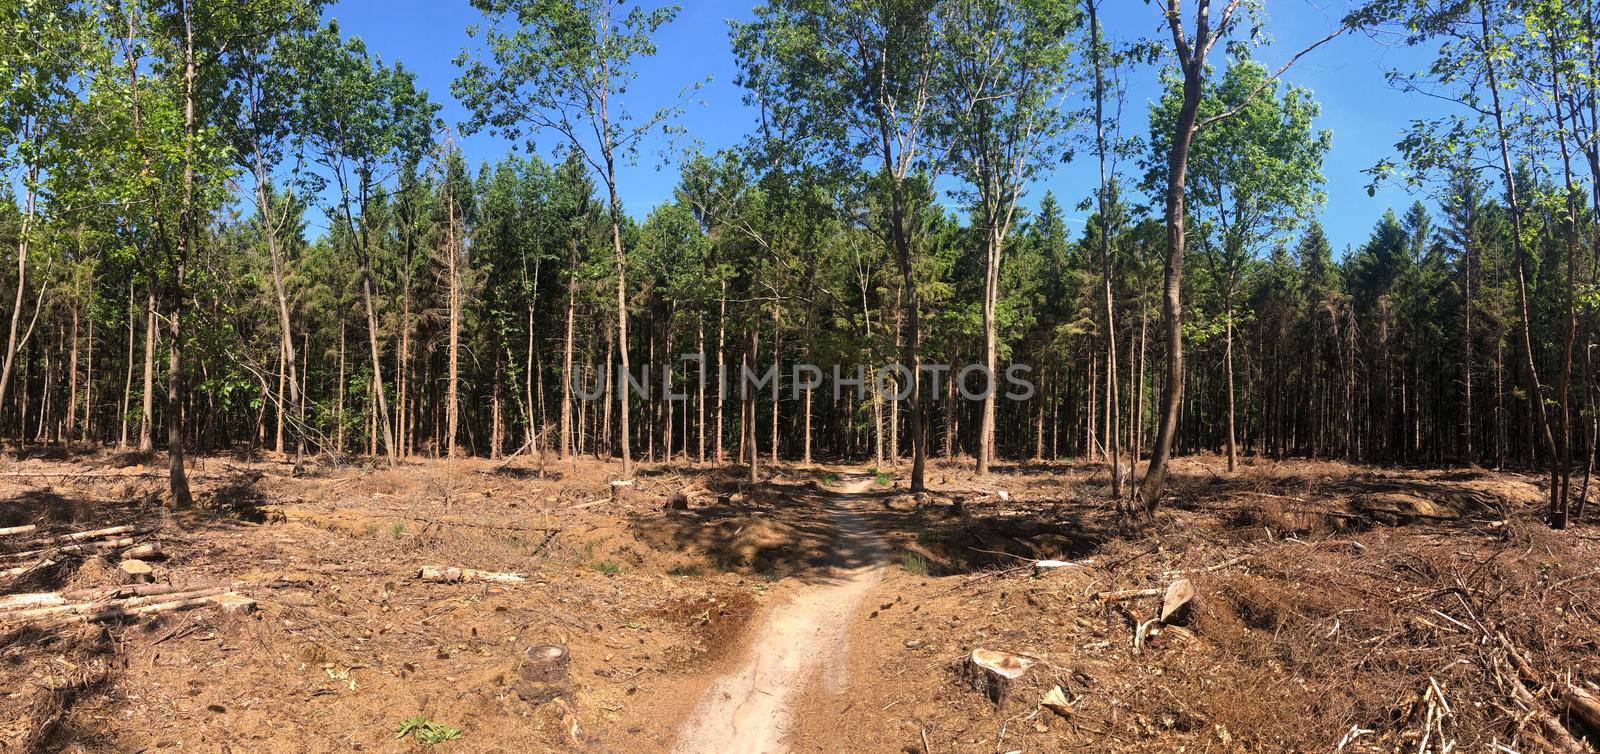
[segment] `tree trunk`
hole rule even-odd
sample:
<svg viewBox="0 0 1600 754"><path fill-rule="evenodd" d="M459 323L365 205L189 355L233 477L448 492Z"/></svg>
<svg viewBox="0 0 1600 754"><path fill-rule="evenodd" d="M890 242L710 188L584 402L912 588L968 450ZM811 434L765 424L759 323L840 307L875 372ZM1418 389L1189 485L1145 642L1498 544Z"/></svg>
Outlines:
<svg viewBox="0 0 1600 754"><path fill-rule="evenodd" d="M18 258L17 269L18 274L10 319L4 363L0 367L0 405L4 405L14 361L17 353L25 343L19 343L19 331L25 294L27 263L30 250L30 238L32 226L36 215L37 189L39 170L36 160L30 159L25 182L25 191L17 245ZM25 128L26 136L33 136L34 125Z"/></svg>
<svg viewBox="0 0 1600 754"><path fill-rule="evenodd" d="M1472 275L1474 260L1473 248L1470 244L1464 251L1463 278L1464 303L1463 308L1463 330L1461 367L1462 381L1461 424L1462 462L1469 465L1476 462L1473 446L1473 423L1472 419L1473 401L1472 393L1473 383L1473 339L1472 335L1473 313L1473 282Z"/></svg>
<svg viewBox="0 0 1600 754"><path fill-rule="evenodd" d="M147 453L153 451L153 416L155 353L157 337L155 283L153 276L148 281L146 295L146 327L140 433L140 451Z"/></svg>
<svg viewBox="0 0 1600 754"><path fill-rule="evenodd" d="M1484 61L1495 121L1508 207L1511 217L1520 326L1524 355L1523 367L1528 381L1529 397L1544 449L1552 464L1552 481L1549 497L1552 528L1565 528L1567 521L1565 506L1560 503L1561 489L1555 484L1556 472L1554 464L1559 463L1560 457L1546 411L1542 387L1534 357L1534 345L1531 334L1526 274L1527 252L1523 236L1522 207L1520 203L1511 159L1508 133L1505 125L1497 72L1493 57L1488 50L1492 42L1489 21L1487 0L1479 0L1480 24Z"/></svg>
<svg viewBox="0 0 1600 754"><path fill-rule="evenodd" d="M987 221L985 232L985 256L984 279L981 307L983 335L983 362L990 380L990 389L985 391L981 405L976 472L979 476L987 475L994 457L997 361L996 303L1000 257L997 234L992 221Z"/></svg>
<svg viewBox="0 0 1600 754"><path fill-rule="evenodd" d="M1570 387L1577 327L1575 300L1577 254L1578 250L1577 209L1578 194L1574 183L1569 146L1565 136L1565 119L1563 113L1560 72L1562 65L1552 45L1552 100L1557 123L1557 139L1562 157L1564 182L1566 188L1564 227L1566 267L1565 325L1563 329L1562 369L1558 379L1557 395L1562 431L1555 437L1556 447L1551 459L1550 519L1554 528L1566 528L1569 519L1572 460Z"/></svg>
<svg viewBox="0 0 1600 754"><path fill-rule="evenodd" d="M779 446L779 378L781 367L779 361L780 347L779 342L780 334L780 323L777 309L774 305L773 316L774 329L773 334L773 382L771 396L771 436L770 459L774 465L778 462Z"/></svg>
<svg viewBox="0 0 1600 754"><path fill-rule="evenodd" d="M1140 487L1140 496L1147 513L1153 514L1163 493L1181 406L1183 386L1182 286L1185 243L1185 185L1188 156L1196 125L1205 68L1203 47L1197 47L1195 59L1183 61L1182 100L1169 154L1166 198L1164 216L1167 232L1168 252L1164 270L1163 321L1167 361L1156 434L1149 463ZM1205 15L1207 4L1202 2L1199 12Z"/></svg>
<svg viewBox="0 0 1600 754"><path fill-rule="evenodd" d="M1226 309L1224 360L1227 399L1227 471L1234 472L1237 466L1237 445L1235 419L1236 402L1235 373L1233 350L1233 328L1231 298L1231 294Z"/></svg>
<svg viewBox="0 0 1600 754"><path fill-rule="evenodd" d="M194 214L194 180L195 119L194 90L196 73L192 21L192 6L185 0L183 10L185 33L184 56L184 148L183 201L181 207L177 256L173 265L169 319L170 334L167 415L166 419L169 466L169 487L173 506L180 508L192 507L192 500L184 467L183 428L183 405L187 396L182 367L182 342L180 329L185 307L186 265L196 233Z"/></svg>
<svg viewBox="0 0 1600 754"><path fill-rule="evenodd" d="M280 338L278 353L277 385L275 393L272 397L275 419L275 453L281 455L285 452L284 437L284 416L285 402L283 398L287 376L286 359L283 342Z"/></svg>
<svg viewBox="0 0 1600 754"><path fill-rule="evenodd" d="M281 361L280 376L286 371L291 400L296 406L301 404L297 379L296 353L292 341L292 324L286 288L284 266L284 255L279 243L277 226L273 221L269 198L266 192L268 177L260 145L256 143L254 151L258 209L261 219L263 236L267 244L270 258L274 293L281 339ZM294 432L296 439L296 464L300 462L305 447L303 414L300 425ZM281 415L281 384L278 403ZM280 432L279 453L283 450Z"/></svg>
<svg viewBox="0 0 1600 754"><path fill-rule="evenodd" d="M925 491L926 440L923 430L923 411L921 407L918 351L920 346L919 305L912 262L911 231L910 224L914 221L907 203L903 182L896 180L891 189L891 235L901 273L906 317L903 331L906 335L901 353L901 361L911 370L910 393L908 400L909 429L912 445L913 463L908 490L913 493Z"/></svg>
<svg viewBox="0 0 1600 754"><path fill-rule="evenodd" d="M758 437L756 410L756 393L751 390L746 378L746 369L741 368L740 381L740 392L747 420L743 424L749 471L748 481L753 484L759 482L759 462L760 454L757 441ZM759 347L758 329L753 321L747 329L746 357L742 360L742 364L747 363L753 366L758 364Z"/></svg>
<svg viewBox="0 0 1600 754"><path fill-rule="evenodd" d="M94 437L94 320L91 314L86 323L85 355L86 361L84 397L82 419L82 437L92 441Z"/></svg>
<svg viewBox="0 0 1600 754"><path fill-rule="evenodd" d="M574 329L576 305L577 241L575 237L572 241L571 259L567 277L567 304L562 373L563 377L562 395L563 399L561 415L561 447L559 456L564 459L575 453L577 445L573 436L572 412L574 396L572 391L574 346Z"/></svg>
<svg viewBox="0 0 1600 754"><path fill-rule="evenodd" d="M449 177L445 177L445 185L447 196L447 241L446 246L448 286L448 367L446 407L446 458L455 458L458 438L459 408L458 404L459 384L459 354L461 299L461 288L455 202ZM498 403L495 417L498 421Z"/></svg>
<svg viewBox="0 0 1600 754"><path fill-rule="evenodd" d="M128 290L128 331L125 378L123 395L120 407L120 426L118 448L128 448L129 438L128 415L130 410L134 359L135 329L134 286L130 278Z"/></svg>
<svg viewBox="0 0 1600 754"><path fill-rule="evenodd" d="M345 438L345 397L347 389L346 372L346 325L341 307L340 322L340 336L338 350L337 382L335 403L336 427L336 438L337 454L341 455L346 451Z"/></svg>
<svg viewBox="0 0 1600 754"><path fill-rule="evenodd" d="M698 392L697 413L697 462L703 465L706 461L706 398L707 394L706 385L704 318L703 313L699 319L697 330L697 350L699 355L697 388Z"/></svg>
<svg viewBox="0 0 1600 754"><path fill-rule="evenodd" d="M80 302L75 294L71 308L70 328L68 338L69 349L68 366L68 400L64 420L64 427L61 439L65 441L75 440L77 428L78 385L79 337L79 316Z"/></svg>
<svg viewBox="0 0 1600 754"><path fill-rule="evenodd" d="M727 285L724 279L720 284L719 305L720 309L717 348L717 364L718 386L716 400L715 460L718 465L725 463L725 452L724 433L725 419L724 415L726 384L725 346L726 328Z"/></svg>

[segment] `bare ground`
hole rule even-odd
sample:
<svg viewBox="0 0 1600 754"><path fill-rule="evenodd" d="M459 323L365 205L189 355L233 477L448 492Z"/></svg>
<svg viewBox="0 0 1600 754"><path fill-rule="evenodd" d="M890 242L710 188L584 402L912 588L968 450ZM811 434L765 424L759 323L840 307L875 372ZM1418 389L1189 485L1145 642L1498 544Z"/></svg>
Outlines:
<svg viewBox="0 0 1600 754"><path fill-rule="evenodd" d="M5 623L0 632L0 751L405 751L428 748L396 727L416 714L459 730L459 738L431 748L466 751L965 751L1428 751L1581 746L1592 729L1570 706L1600 680L1595 611L1600 535L1586 525L1555 533L1542 527L1539 479L1480 470L1418 471L1315 462L1254 463L1229 476L1209 457L1181 462L1169 506L1148 522L1118 517L1107 501L1103 468L1086 464L1022 464L977 481L965 466L934 466L931 493L914 498L893 481L838 469L781 467L771 482L748 488L734 471L648 465L624 501L610 500L613 466L596 462L415 461L398 467L313 465L303 477L272 458L206 458L193 471L201 510L168 514L160 505L162 478L142 473L161 460L107 452L55 453L0 462L0 527L37 523L52 533L134 522L152 527L168 554L156 578L178 584L229 584L258 602L253 615L203 609L123 623L48 629ZM0 585L8 593L113 585L114 562L87 556ZM1097 600L1104 591L1162 587L1187 576L1199 594L1188 612L1135 647L1134 632L1154 618L1160 599ZM962 660L975 647L1028 655L1040 663L996 697L975 690ZM539 643L567 646L572 666L558 686L529 683L523 651ZM413 578L424 564L521 573L523 584L437 584ZM1041 557L1074 563L1036 576L1030 562ZM687 493L689 510L661 510L672 492ZM1041 707L1045 693L1059 686L1067 705Z"/></svg>

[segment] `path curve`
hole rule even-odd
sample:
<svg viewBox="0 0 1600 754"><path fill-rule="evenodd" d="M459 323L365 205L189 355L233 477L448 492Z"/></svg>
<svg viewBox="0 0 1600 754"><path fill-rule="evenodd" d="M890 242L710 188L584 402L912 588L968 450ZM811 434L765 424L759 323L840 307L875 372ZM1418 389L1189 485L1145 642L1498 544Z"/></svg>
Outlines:
<svg viewBox="0 0 1600 754"><path fill-rule="evenodd" d="M742 665L710 686L680 730L675 754L769 754L786 750L785 740L792 720L792 707L817 671L822 671L828 691L843 691L848 629L862 598L882 578L883 546L875 531L848 504L851 497L871 488L871 476L848 474L861 477L837 489L829 489L830 517L836 529L831 573L827 579L803 587L792 599L771 610Z"/></svg>

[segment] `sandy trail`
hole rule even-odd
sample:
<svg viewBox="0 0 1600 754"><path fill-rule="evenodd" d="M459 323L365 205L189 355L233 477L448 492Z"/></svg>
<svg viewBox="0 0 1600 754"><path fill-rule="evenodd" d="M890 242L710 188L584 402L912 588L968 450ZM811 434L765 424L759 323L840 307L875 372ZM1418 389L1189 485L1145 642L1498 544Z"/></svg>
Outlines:
<svg viewBox="0 0 1600 754"><path fill-rule="evenodd" d="M869 524L847 506L851 498L871 487L872 477L850 474L859 478L831 491L830 519L837 531L830 571L827 577L805 586L789 601L773 609L762 626L743 665L710 686L682 728L674 751L680 754L765 754L784 751L794 703L817 672L822 671L829 692L843 691L848 626L862 597L881 579L882 543Z"/></svg>

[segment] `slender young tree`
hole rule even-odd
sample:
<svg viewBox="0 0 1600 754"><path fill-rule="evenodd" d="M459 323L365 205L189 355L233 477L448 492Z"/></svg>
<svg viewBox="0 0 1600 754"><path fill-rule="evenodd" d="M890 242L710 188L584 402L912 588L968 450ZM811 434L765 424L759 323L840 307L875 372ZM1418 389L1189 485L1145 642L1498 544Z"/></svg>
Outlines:
<svg viewBox="0 0 1600 754"><path fill-rule="evenodd" d="M4 180L8 197L20 190L20 217L15 237L16 277L3 360L0 364L0 406L4 406L17 354L26 345L33 328L24 329L23 314L28 294L28 265L41 220L41 191L48 171L46 161L64 156L55 149L69 130L68 117L74 114L78 95L75 80L85 72L79 46L88 41L89 23L81 8L65 0L19 0L0 6L0 25L18 31L4 35L0 43L0 89L0 176Z"/></svg>
<svg viewBox="0 0 1600 754"><path fill-rule="evenodd" d="M950 66L943 84L949 115L945 122L953 148L955 170L968 184L984 246L984 284L982 293L983 361L990 374L998 377L997 307L1000 297L1002 255L1015 224L1019 199L1040 170L1061 160L1065 147L1063 140L1070 116L1061 106L1069 83L1075 37L1069 32L1078 21L1077 4L1058 0L959 0L943 5L945 52L936 59ZM985 391L979 430L978 474L987 474L994 457L996 390Z"/></svg>
<svg viewBox="0 0 1600 754"><path fill-rule="evenodd" d="M455 61L464 71L451 88L473 115L462 127L466 134L486 128L511 139L532 138L540 132L552 133L584 158L606 185L615 266L617 343L620 372L629 372L628 306L622 206L617 175L617 161L635 159L643 139L669 123L681 110L681 103L655 111L643 120L633 120L621 102L637 74L636 65L655 54L654 35L677 15L677 5L653 10L627 9L625 0L473 0L473 6L486 16L487 24L469 28L469 35L483 39L481 49L460 54ZM619 437L624 479L632 476L630 398L622 390L619 399Z"/></svg>
<svg viewBox="0 0 1600 754"><path fill-rule="evenodd" d="M1329 148L1331 135L1311 126L1320 109L1305 90L1292 86L1281 89L1262 66L1248 60L1234 60L1217 83L1204 83L1199 113L1202 121L1225 111L1234 113L1195 136L1190 147L1187 188L1190 214L1212 228L1216 243L1202 245L1205 261L1222 302L1227 469L1233 472L1237 463L1235 339L1238 300L1247 283L1244 277L1263 245L1276 236L1290 232L1323 203L1321 160ZM1176 81L1152 113L1150 183L1159 186L1167 166L1162 164L1170 146L1166 140L1181 109L1182 94Z"/></svg>
<svg viewBox="0 0 1600 754"><path fill-rule="evenodd" d="M1151 458L1140 486L1140 496L1146 511L1153 514L1163 493L1179 419L1185 376L1183 353L1183 281L1186 232L1186 179L1191 148L1197 131L1234 116L1262 90L1273 83L1303 56L1344 33L1357 17L1352 16L1332 32L1291 56L1280 68L1228 108L1201 119L1199 111L1205 82L1210 73L1209 56L1218 42L1229 37L1242 21L1243 0L1228 0L1214 19L1211 0L1195 0L1193 28L1185 26L1182 0L1153 0L1167 25L1171 40L1171 49L1181 75L1180 94L1167 151L1164 216L1167 232L1167 257L1164 274L1162 314L1166 355L1166 366ZM1247 15L1255 8L1244 8Z"/></svg>
<svg viewBox="0 0 1600 754"><path fill-rule="evenodd" d="M343 221L345 240L357 250L360 290L366 321L376 421L385 453L392 462L399 457L400 448L384 382L374 266L377 206L386 198L386 181L404 164L415 165L431 142L437 105L415 86L414 76L401 66L388 66L370 56L360 39L342 40L337 24L329 24L296 44L294 56L302 87L301 132L336 190L329 213Z"/></svg>

